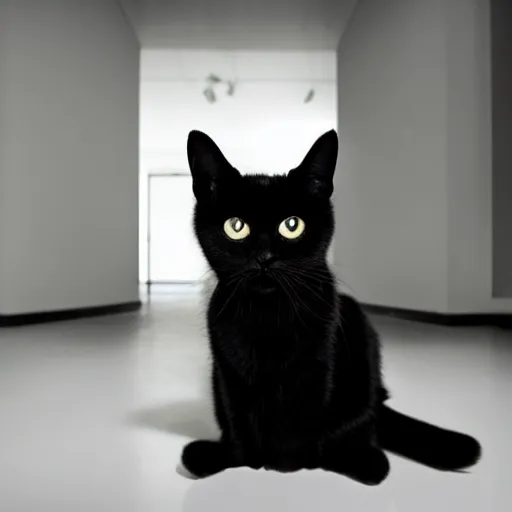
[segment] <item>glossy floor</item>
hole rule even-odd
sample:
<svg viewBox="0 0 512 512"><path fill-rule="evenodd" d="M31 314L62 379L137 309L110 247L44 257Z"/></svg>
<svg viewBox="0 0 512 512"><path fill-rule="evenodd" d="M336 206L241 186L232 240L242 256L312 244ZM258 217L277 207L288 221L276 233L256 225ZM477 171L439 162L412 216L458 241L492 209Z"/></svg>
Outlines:
<svg viewBox="0 0 512 512"><path fill-rule="evenodd" d="M215 435L207 385L208 356L199 301L195 293L173 293L145 307L141 313L0 331L0 510L8 512L85 511L127 512L266 511L359 511L372 512L475 511L504 512L512 509L512 332L483 329L442 328L387 319L375 319L383 338L385 374L395 407L445 426L466 431L480 438L485 452L481 463L466 474L440 473L391 456L392 472L383 485L370 489L340 476L317 471L282 475L266 471L232 470L203 481L189 480L176 471L181 448L191 438Z"/></svg>

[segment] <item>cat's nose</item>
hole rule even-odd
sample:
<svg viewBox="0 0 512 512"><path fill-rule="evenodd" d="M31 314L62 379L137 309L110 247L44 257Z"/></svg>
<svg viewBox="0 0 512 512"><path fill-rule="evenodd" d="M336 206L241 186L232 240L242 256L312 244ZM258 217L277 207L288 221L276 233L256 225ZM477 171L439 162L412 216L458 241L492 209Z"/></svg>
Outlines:
<svg viewBox="0 0 512 512"><path fill-rule="evenodd" d="M269 251L263 251L263 252L259 254L256 258L257 263L261 266L262 269L265 269L269 267L275 260L275 256Z"/></svg>

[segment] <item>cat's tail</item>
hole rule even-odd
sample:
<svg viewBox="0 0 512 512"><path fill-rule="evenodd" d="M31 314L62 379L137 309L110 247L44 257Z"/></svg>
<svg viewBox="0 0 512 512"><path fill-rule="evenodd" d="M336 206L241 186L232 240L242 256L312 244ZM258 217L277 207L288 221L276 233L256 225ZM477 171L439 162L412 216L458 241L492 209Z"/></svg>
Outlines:
<svg viewBox="0 0 512 512"><path fill-rule="evenodd" d="M481 458L481 447L477 440L470 436L441 428L407 416L395 411L387 406L383 406L377 424L377 433L380 446L384 449L433 468L448 471L456 471L472 466Z"/></svg>

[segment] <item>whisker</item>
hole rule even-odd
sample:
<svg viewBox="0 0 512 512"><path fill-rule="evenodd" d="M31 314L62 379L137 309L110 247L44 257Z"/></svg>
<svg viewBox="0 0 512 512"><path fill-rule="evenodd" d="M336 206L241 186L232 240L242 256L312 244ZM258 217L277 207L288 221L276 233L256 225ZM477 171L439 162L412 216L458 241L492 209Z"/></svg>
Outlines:
<svg viewBox="0 0 512 512"><path fill-rule="evenodd" d="M275 273L274 276L281 285L288 298L296 316L302 324L306 329L306 330L310 330L304 322L302 318L295 302L296 298L296 294L290 284L285 279L283 275ZM293 292L293 297L292 295L290 292Z"/></svg>
<svg viewBox="0 0 512 512"><path fill-rule="evenodd" d="M343 318L341 312L339 308L336 309L338 310L334 312L337 320L337 324L340 328L345 346L350 352L350 348L347 342L343 327ZM292 276L290 273L290 276L297 280L299 280L301 285L304 286L312 292L316 297L327 305L331 305L326 301L326 299L322 297L315 291L306 283L300 280L300 278L296 276ZM350 353L349 356L350 358Z"/></svg>
<svg viewBox="0 0 512 512"><path fill-rule="evenodd" d="M241 284L245 282L247 278L247 277L243 278L242 278L238 281L229 297L226 301L223 306L220 310L216 315L213 321L213 323L215 323L222 313L224 311L235 295Z"/></svg>
<svg viewBox="0 0 512 512"><path fill-rule="evenodd" d="M306 311L317 318L318 319L322 321L324 321L329 320L327 319L329 318L320 316L311 309L300 297L300 296L293 287L293 286L287 278L291 276L286 276L285 274L281 274L282 279L287 282L293 292L298 304Z"/></svg>
<svg viewBox="0 0 512 512"><path fill-rule="evenodd" d="M300 267L293 265L287 265L282 268L288 271L293 272L313 281L325 283L326 282L332 281L332 275L327 271L316 269L311 269L306 270Z"/></svg>
<svg viewBox="0 0 512 512"><path fill-rule="evenodd" d="M323 303L328 306L331 306L331 303L326 300L326 298L321 295L319 290L314 289L313 286L315 284L319 285L318 288L320 288L325 283L319 282L314 281L313 283L309 283L305 281L305 280L301 278L302 274L292 271L288 273L289 277L295 281L298 285L306 288L317 298Z"/></svg>
<svg viewBox="0 0 512 512"><path fill-rule="evenodd" d="M289 275L290 279L294 280L299 286L303 286L304 287L308 290L318 299L324 304L331 307L331 303L330 303L315 290L305 282L298 277L290 273Z"/></svg>

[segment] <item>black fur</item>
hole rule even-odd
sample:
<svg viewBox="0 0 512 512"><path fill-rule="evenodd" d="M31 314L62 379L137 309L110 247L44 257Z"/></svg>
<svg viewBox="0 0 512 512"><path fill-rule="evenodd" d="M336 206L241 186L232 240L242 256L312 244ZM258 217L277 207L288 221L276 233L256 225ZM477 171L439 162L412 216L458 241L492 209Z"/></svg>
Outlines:
<svg viewBox="0 0 512 512"><path fill-rule="evenodd" d="M351 297L337 293L334 279L326 263L326 253L334 231L334 218L330 199L338 149L337 134L332 130L319 139L299 166L283 176L242 176L231 166L211 139L201 132L191 132L188 143L188 154L197 202L195 213L195 230L202 249L218 279L208 310L208 327L213 358L212 381L216 417L222 433L220 441L194 441L184 448L182 459L184 466L193 474L204 477L231 467L246 466L284 471L319 468L343 474L369 485L381 483L389 471L386 449L433 467L448 470L457 470L474 464L480 456L480 445L471 437L441 429L402 415L383 405L388 397L381 378L379 338L358 303ZM225 220L234 217L243 219L250 227L250 234L244 240L234 241L225 234L223 227ZM305 221L305 232L296 240L285 239L278 231L279 224L292 215Z"/></svg>

